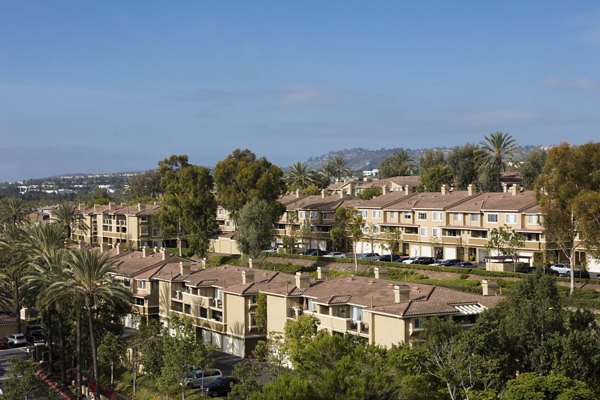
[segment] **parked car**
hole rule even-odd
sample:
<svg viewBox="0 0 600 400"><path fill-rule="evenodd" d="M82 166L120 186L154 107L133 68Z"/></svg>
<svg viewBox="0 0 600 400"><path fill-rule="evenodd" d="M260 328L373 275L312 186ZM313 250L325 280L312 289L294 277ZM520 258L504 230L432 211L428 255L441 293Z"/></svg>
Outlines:
<svg viewBox="0 0 600 400"><path fill-rule="evenodd" d="M364 253L366 254L362 254L359 258L362 260L375 261L379 260L380 255L377 253Z"/></svg>
<svg viewBox="0 0 600 400"><path fill-rule="evenodd" d="M300 253L300 254L310 256L323 256L327 253L326 252L320 249L306 249L306 250Z"/></svg>
<svg viewBox="0 0 600 400"><path fill-rule="evenodd" d="M463 268L472 267L476 267L476 265L471 262L465 261L467 262L460 262L454 265L457 267Z"/></svg>
<svg viewBox="0 0 600 400"><path fill-rule="evenodd" d="M31 330L26 336L28 342L32 344L36 344L45 343L45 338L41 330Z"/></svg>
<svg viewBox="0 0 600 400"><path fill-rule="evenodd" d="M442 260L441 262L433 264L433 265L450 267L450 266L454 266L461 262L460 260L456 259L448 259L446 260Z"/></svg>
<svg viewBox="0 0 600 400"><path fill-rule="evenodd" d="M574 269L574 276L575 278L586 279L590 279L590 276L588 272L584 270L578 269ZM564 277L570 277L570 271L569 271L565 273L560 273L559 276Z"/></svg>
<svg viewBox="0 0 600 400"><path fill-rule="evenodd" d="M340 252L330 252L326 254L322 257L335 258L346 258L346 256L344 253Z"/></svg>
<svg viewBox="0 0 600 400"><path fill-rule="evenodd" d="M208 397L218 397L227 396L231 390L232 385L238 383L238 379L228 376L217 377L213 382L204 385L203 394Z"/></svg>
<svg viewBox="0 0 600 400"><path fill-rule="evenodd" d="M550 269L554 270L555 271L560 275L561 274L570 273L570 268L571 268L569 264L565 264L559 263L551 266Z"/></svg>
<svg viewBox="0 0 600 400"><path fill-rule="evenodd" d="M9 347L9 346L8 342L6 338L2 337L1 339L0 337L0 349L8 349Z"/></svg>
<svg viewBox="0 0 600 400"><path fill-rule="evenodd" d="M208 384L212 383L214 381L218 378L223 376L221 370L217 369L197 369L187 373L184 379L184 386L192 388L202 388Z"/></svg>
<svg viewBox="0 0 600 400"><path fill-rule="evenodd" d="M420 256L422 257L417 257L413 262L413 264L430 265L434 263L435 263L435 259L431 257L426 257Z"/></svg>
<svg viewBox="0 0 600 400"><path fill-rule="evenodd" d="M393 254L386 254L388 255L383 255L379 257L378 261L390 262L394 262L398 260L401 256Z"/></svg>
<svg viewBox="0 0 600 400"><path fill-rule="evenodd" d="M411 264L415 263L415 260L419 257L410 257L402 261L402 263L407 264Z"/></svg>
<svg viewBox="0 0 600 400"><path fill-rule="evenodd" d="M523 265L516 269L516 272L523 273L533 273L537 272L537 269L534 267L527 265Z"/></svg>
<svg viewBox="0 0 600 400"><path fill-rule="evenodd" d="M405 256L400 256L395 260L393 261L399 263L405 263L403 262L407 260L411 257Z"/></svg>
<svg viewBox="0 0 600 400"><path fill-rule="evenodd" d="M25 345L27 344L27 340L25 335L21 333L17 333L7 336L7 340L9 345L15 347Z"/></svg>

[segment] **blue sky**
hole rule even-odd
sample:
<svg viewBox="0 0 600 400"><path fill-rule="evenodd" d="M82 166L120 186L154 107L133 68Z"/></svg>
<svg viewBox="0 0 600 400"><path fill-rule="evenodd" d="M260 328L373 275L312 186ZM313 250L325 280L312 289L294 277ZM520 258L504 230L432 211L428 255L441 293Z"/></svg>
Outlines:
<svg viewBox="0 0 600 400"><path fill-rule="evenodd" d="M154 169L158 161L172 154L189 154L191 162L211 167L236 148L248 148L282 166L325 152L353 147L371 148L451 146L478 142L487 134L498 130L512 134L520 144L583 143L600 139L600 3L594 1L256 1L0 1L0 181L68 173Z"/></svg>

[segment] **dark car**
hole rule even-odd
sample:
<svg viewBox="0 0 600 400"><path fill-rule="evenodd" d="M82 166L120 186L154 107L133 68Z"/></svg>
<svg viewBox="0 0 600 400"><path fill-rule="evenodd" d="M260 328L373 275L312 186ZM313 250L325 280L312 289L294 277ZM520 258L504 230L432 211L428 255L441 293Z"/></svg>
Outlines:
<svg viewBox="0 0 600 400"><path fill-rule="evenodd" d="M516 272L523 273L534 273L537 271L536 268L528 265L523 265L516 269Z"/></svg>
<svg viewBox="0 0 600 400"><path fill-rule="evenodd" d="M378 261L390 262L394 262L398 260L401 256L392 254L386 254L388 255L383 255L379 257Z"/></svg>
<svg viewBox="0 0 600 400"><path fill-rule="evenodd" d="M435 259L431 257L417 257L413 263L413 264L430 265L435 263Z"/></svg>
<svg viewBox="0 0 600 400"><path fill-rule="evenodd" d="M455 266L461 262L459 259L446 259L448 260L444 260L438 264L436 265L450 267L452 266Z"/></svg>
<svg viewBox="0 0 600 400"><path fill-rule="evenodd" d="M408 256L399 256L398 258L393 261L399 263L404 263L404 261L410 259L410 257Z"/></svg>
<svg viewBox="0 0 600 400"><path fill-rule="evenodd" d="M30 333L26 335L28 343L34 344L45 343L45 338L41 331L42 330L34 330L29 332Z"/></svg>
<svg viewBox="0 0 600 400"><path fill-rule="evenodd" d="M1 337L0 340L0 349L8 349L9 347L9 345L7 339L3 337Z"/></svg>
<svg viewBox="0 0 600 400"><path fill-rule="evenodd" d="M475 265L471 262L460 262L454 265L457 267L474 267Z"/></svg>
<svg viewBox="0 0 600 400"><path fill-rule="evenodd" d="M579 269L575 269L573 270L574 276L575 278L586 279L590 279L590 276L588 272L584 270ZM562 273L558 276L565 277L570 277L570 272L566 272L568 273Z"/></svg>
<svg viewBox="0 0 600 400"><path fill-rule="evenodd" d="M208 384L204 385L203 394L206 396L210 397L227 396L231 390L231 385L238 383L238 381L236 378L228 376L219 377L212 382Z"/></svg>
<svg viewBox="0 0 600 400"><path fill-rule="evenodd" d="M310 256L323 256L327 253L326 252L320 249L306 249L306 250L300 253L300 254Z"/></svg>

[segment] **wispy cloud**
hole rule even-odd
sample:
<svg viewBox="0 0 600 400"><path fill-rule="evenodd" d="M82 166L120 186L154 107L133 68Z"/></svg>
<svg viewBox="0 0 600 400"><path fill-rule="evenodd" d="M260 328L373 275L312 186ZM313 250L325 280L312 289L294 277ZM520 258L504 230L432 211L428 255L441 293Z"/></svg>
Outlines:
<svg viewBox="0 0 600 400"><path fill-rule="evenodd" d="M511 124L526 124L546 121L552 118L551 116L541 113L516 110L493 110L491 111L487 111L471 113L463 115L462 122L471 125L486 125L505 126Z"/></svg>
<svg viewBox="0 0 600 400"><path fill-rule="evenodd" d="M584 79L567 80L556 76L549 76L544 79L544 85L549 88L558 89L578 91L587 92L600 92L600 81L595 80L586 78Z"/></svg>
<svg viewBox="0 0 600 400"><path fill-rule="evenodd" d="M306 106L328 106L337 103L339 91L330 87L311 85L292 85L288 86L285 86L277 90L278 94L278 104L289 107Z"/></svg>
<svg viewBox="0 0 600 400"><path fill-rule="evenodd" d="M575 15L570 17L565 20L565 25L570 28L577 30L578 39L585 43L596 44L600 44L600 13L592 13L585 15Z"/></svg>

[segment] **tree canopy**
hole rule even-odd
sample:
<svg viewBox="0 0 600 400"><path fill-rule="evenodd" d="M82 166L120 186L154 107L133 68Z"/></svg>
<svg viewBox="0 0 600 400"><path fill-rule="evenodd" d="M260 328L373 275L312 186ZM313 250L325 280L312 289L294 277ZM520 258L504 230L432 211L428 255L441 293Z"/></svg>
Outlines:
<svg viewBox="0 0 600 400"><path fill-rule="evenodd" d="M396 176L402 176L413 175L417 170L413 160L405 150L400 150L393 153L383 160L379 166L379 177L383 179Z"/></svg>
<svg viewBox="0 0 600 400"><path fill-rule="evenodd" d="M492 175L495 182L496 191L502 191L500 180L501 172L505 170L509 161L514 161L519 149L516 142L509 133L495 132L483 138L485 139L480 142L480 148L477 156L477 160L480 168L486 168Z"/></svg>
<svg viewBox="0 0 600 400"><path fill-rule="evenodd" d="M241 210L238 220L238 227L237 242L242 253L250 257L255 258L259 256L261 252L269 247L275 238L274 223L277 217L277 211L273 209L271 205L264 200L253 198Z"/></svg>

